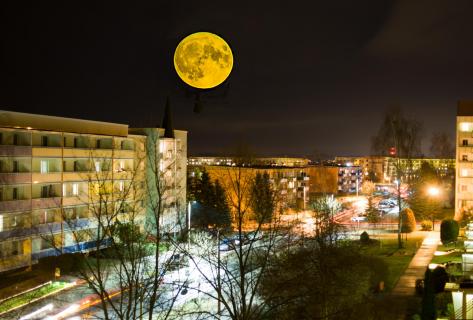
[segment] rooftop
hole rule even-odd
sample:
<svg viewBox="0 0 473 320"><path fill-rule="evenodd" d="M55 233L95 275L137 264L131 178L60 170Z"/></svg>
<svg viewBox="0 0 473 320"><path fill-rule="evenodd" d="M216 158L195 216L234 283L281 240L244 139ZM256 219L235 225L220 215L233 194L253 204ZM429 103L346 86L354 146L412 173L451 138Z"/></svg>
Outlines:
<svg viewBox="0 0 473 320"><path fill-rule="evenodd" d="M24 113L0 110L0 126L4 127L25 129L80 133L87 134L94 134L120 136L128 136L128 125L97 121L44 115Z"/></svg>

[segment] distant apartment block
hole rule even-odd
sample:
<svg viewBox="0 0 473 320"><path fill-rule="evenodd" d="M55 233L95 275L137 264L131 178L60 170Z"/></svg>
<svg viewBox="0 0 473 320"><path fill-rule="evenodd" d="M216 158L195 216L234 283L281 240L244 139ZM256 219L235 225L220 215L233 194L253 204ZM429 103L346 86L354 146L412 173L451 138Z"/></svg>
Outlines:
<svg viewBox="0 0 473 320"><path fill-rule="evenodd" d="M175 139L164 138L164 129L155 128L139 129L129 129L128 125L4 111L0 111L0 272L30 265L42 257L81 250L96 250L96 244L90 237L98 227L93 213L99 202L106 197L109 209L118 213L118 218L126 219L130 210L142 217L142 229L146 228L147 215L152 215L147 185L153 177L152 163L157 163L160 176L168 187L165 199L165 210L162 218L163 228L168 232L177 232L176 226L184 222L185 210L187 132L174 129ZM130 184L134 185L133 192L121 197ZM150 161L149 153L156 154L156 161Z"/></svg>
<svg viewBox="0 0 473 320"><path fill-rule="evenodd" d="M393 183L396 179L396 163L397 159L392 157L378 156L367 156L363 157L335 157L335 163L339 164L359 166L362 168L364 179L374 179L375 182L386 183ZM415 173L422 165L422 163L428 163L442 176L446 176L455 169L455 159L444 159L422 158L414 158L412 159L400 159L400 167L413 172L405 172L405 174L410 174L415 175Z"/></svg>
<svg viewBox="0 0 473 320"><path fill-rule="evenodd" d="M309 200L308 196L309 188L309 178L304 168L300 168L294 164L309 162L307 159L291 158L284 158L286 160L281 160L282 158L259 158L254 162L249 163L239 167L231 157L225 158L218 157L217 161L207 159L217 159L213 157L208 157L204 160L193 157L189 157L188 166L190 179L195 177L196 172L203 168L207 171L213 180L218 179L225 186L236 170L240 170L245 177L253 176L259 172L268 174L278 195L282 208L305 209ZM282 166L281 163L288 164L290 166ZM210 165L207 163L215 163L215 165Z"/></svg>
<svg viewBox="0 0 473 320"><path fill-rule="evenodd" d="M455 203L455 218L460 219L466 211L470 212L473 208L473 102L465 101L460 101L458 104L456 122L456 170Z"/></svg>
<svg viewBox="0 0 473 320"><path fill-rule="evenodd" d="M257 158L251 158L246 165L256 167L260 166L263 167L304 167L310 164L310 160L303 158L279 157L259 157ZM200 166L204 165L213 166L235 166L236 164L233 157L188 157L188 166Z"/></svg>

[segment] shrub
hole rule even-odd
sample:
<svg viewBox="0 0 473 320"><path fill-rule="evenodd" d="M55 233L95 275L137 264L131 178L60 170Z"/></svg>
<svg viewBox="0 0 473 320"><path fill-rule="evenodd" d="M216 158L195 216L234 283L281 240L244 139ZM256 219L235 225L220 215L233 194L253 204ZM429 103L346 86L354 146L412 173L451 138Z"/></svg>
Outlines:
<svg viewBox="0 0 473 320"><path fill-rule="evenodd" d="M414 213L410 208L405 208L401 213L402 221L401 228L401 232L404 233L410 233L416 230L416 222L415 218Z"/></svg>
<svg viewBox="0 0 473 320"><path fill-rule="evenodd" d="M447 244L456 241L458 237L459 233L459 227L458 222L452 219L446 219L441 222L441 226L440 235L442 243Z"/></svg>
<svg viewBox="0 0 473 320"><path fill-rule="evenodd" d="M360 242L363 244L368 244L370 240L368 233L365 230L362 234L361 232L360 238Z"/></svg>
<svg viewBox="0 0 473 320"><path fill-rule="evenodd" d="M424 231L431 231L432 229L432 222L428 220L424 220L423 222L422 220L421 226L421 230Z"/></svg>

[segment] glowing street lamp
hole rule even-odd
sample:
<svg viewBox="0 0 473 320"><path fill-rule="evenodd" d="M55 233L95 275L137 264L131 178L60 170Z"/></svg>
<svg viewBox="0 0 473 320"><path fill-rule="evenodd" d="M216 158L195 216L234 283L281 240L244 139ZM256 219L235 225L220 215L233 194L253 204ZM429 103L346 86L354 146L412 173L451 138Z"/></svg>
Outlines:
<svg viewBox="0 0 473 320"><path fill-rule="evenodd" d="M434 198L438 197L440 194L440 190L438 187L434 186L430 186L427 190L427 193L432 201L433 203ZM435 217L433 211L432 214L432 230L435 230Z"/></svg>
<svg viewBox="0 0 473 320"><path fill-rule="evenodd" d="M427 191L429 195L429 196L433 197L437 197L440 193L440 191L438 187L432 186L430 187L429 187Z"/></svg>

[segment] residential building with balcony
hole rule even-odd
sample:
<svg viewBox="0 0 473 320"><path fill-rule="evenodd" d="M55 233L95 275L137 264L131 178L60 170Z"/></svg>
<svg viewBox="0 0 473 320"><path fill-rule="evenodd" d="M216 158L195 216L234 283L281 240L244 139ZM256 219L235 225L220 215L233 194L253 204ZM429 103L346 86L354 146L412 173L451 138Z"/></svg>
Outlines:
<svg viewBox="0 0 473 320"><path fill-rule="evenodd" d="M473 101L458 101L456 124L456 160L455 199L455 219L460 220L462 217L464 212L471 212L473 209Z"/></svg>
<svg viewBox="0 0 473 320"><path fill-rule="evenodd" d="M364 157L335 157L334 163L338 165L349 165L358 166L362 168L364 179L374 180L374 182L385 183L393 183L396 179L396 158L384 156L366 156ZM453 173L455 166L455 159L416 158L411 159L400 159L400 164L401 168L405 168L406 174L410 174L412 176L416 176L416 171L420 169L423 163L428 163L438 172L440 176L447 176Z"/></svg>
<svg viewBox="0 0 473 320"><path fill-rule="evenodd" d="M288 209L305 209L309 199L308 195L309 189L309 178L304 168L282 167L239 166L233 165L199 165L195 166L188 166L188 172L189 179L195 179L204 168L208 172L211 180L219 180L223 187L228 189L227 194L231 196L232 192L231 187L231 182L235 179L235 175L241 174L243 180L248 181L256 176L257 173L267 173L273 185L274 190L276 190L280 206L283 210Z"/></svg>
<svg viewBox="0 0 473 320"><path fill-rule="evenodd" d="M177 232L176 225L181 223L184 208L178 207L178 203L185 203L187 132L174 130L175 138L164 138L165 130L160 128L130 129L129 125L5 111L0 111L0 272L31 265L42 257L81 250L96 250L96 242L91 237L97 229L97 204L106 199L107 205L117 214L117 218L126 220L131 210L142 220L142 229L146 228L147 217L153 215L147 186L154 177L151 163L158 163L158 172L166 187L165 209L162 222L168 232ZM156 161L150 161L150 154L155 155ZM125 190L134 190L125 195Z"/></svg>
<svg viewBox="0 0 473 320"><path fill-rule="evenodd" d="M305 158L283 157L258 157L254 158L251 158L244 166L259 167L304 167L310 164L310 160ZM213 165L218 166L235 166L236 164L234 158L230 157L217 157L210 156L206 157L188 157L188 166L200 166L204 165L213 166Z"/></svg>

